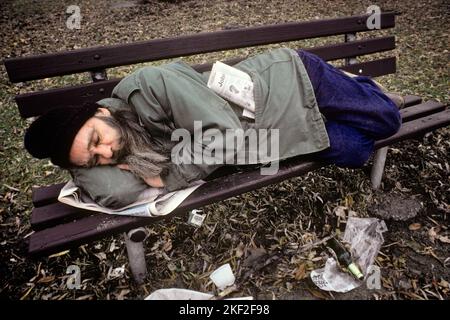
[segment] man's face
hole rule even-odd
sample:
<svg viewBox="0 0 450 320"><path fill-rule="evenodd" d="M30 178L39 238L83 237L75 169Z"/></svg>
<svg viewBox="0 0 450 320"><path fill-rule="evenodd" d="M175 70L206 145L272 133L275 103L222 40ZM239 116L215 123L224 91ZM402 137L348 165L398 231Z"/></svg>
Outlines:
<svg viewBox="0 0 450 320"><path fill-rule="evenodd" d="M74 139L69 155L71 163L77 166L86 167L90 167L100 165L116 164L119 152L122 147L121 144L121 138L119 130L111 126L101 119L94 116L89 119L80 129ZM96 116L111 117L110 112L104 108L99 108Z"/></svg>

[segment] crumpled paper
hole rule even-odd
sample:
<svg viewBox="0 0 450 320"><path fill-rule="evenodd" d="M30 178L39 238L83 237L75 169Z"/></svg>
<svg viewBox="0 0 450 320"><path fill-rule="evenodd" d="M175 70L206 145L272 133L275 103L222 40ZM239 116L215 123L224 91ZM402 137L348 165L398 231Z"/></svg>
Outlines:
<svg viewBox="0 0 450 320"><path fill-rule="evenodd" d="M355 262L359 265L364 275L364 280L367 278L369 269L373 264L384 241L383 232L387 231L387 227L384 221L374 218L363 218L349 217L343 238L344 241L350 244L350 250ZM321 289L327 291L332 291L345 293L359 287L363 281L359 281L349 274L342 271L333 257L326 260L325 267L311 272L311 280Z"/></svg>
<svg viewBox="0 0 450 320"><path fill-rule="evenodd" d="M210 278L219 290L220 292L217 297L214 294L178 288L168 288L156 290L143 300L210 300L221 299L230 293L236 291L236 286L234 285L235 279L233 272L229 264L225 264L220 267L211 273ZM252 295L247 297L226 298L223 300L253 300Z"/></svg>
<svg viewBox="0 0 450 320"><path fill-rule="evenodd" d="M155 291L145 298L144 300L212 300L215 296L212 294L195 291L186 289L174 288L168 288L166 289L160 289ZM253 297L249 296L247 297L227 298L223 300L253 300Z"/></svg>

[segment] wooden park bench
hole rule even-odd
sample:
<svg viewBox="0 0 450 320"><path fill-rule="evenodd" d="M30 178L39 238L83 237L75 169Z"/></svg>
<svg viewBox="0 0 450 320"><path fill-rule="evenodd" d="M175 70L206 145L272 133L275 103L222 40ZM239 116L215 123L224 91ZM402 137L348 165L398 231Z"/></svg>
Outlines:
<svg viewBox="0 0 450 320"><path fill-rule="evenodd" d="M304 49L330 61L342 59L346 62L340 68L351 73L376 77L396 72L396 56L370 59L358 62L357 57L395 49L395 36L362 39L356 38L356 33L370 31L366 23L368 15L289 23L219 31L119 45L104 46L33 56L11 58L4 61L11 82L21 82L84 72L90 72L92 83L21 94L15 97L22 118L38 116L54 106L77 105L88 101L93 102L109 96L120 79L107 79L107 68L218 51L330 36L344 35L342 42ZM31 226L35 232L29 238L29 253L34 256L48 255L113 235L124 232L132 271L138 281L142 281L145 270L145 258L143 244L146 235L144 226L154 223L162 218L141 218L126 216L117 216L83 211L58 202L57 197L63 183L34 189L32 199L34 207L31 217ZM303 174L322 167L323 163L311 161L306 157L297 157L283 161L276 175L261 175L259 169L232 173L224 171L200 187L192 194L172 213L164 218L186 213L194 209ZM450 123L450 112L445 105L436 101L423 101L419 96L405 96L406 106L401 111L403 124L399 132L392 137L376 142L376 151L371 177L373 188L380 186L388 146L403 140L419 136ZM383 12L381 16L381 29L394 28L396 12ZM211 64L195 65L197 71L207 71ZM233 59L231 63L235 63L246 57Z"/></svg>

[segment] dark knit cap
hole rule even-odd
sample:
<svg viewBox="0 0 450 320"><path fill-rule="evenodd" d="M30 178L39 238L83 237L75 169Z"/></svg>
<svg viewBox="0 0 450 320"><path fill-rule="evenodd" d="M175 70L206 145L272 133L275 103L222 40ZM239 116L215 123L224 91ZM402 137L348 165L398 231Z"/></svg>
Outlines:
<svg viewBox="0 0 450 320"><path fill-rule="evenodd" d="M24 140L25 147L31 155L39 159L50 158L53 163L63 168L68 168L72 166L69 159L70 150L74 139L79 130L86 122L90 118L94 115L100 106L94 103L90 103L81 106L59 107L51 110L41 116L30 125L26 132Z"/></svg>

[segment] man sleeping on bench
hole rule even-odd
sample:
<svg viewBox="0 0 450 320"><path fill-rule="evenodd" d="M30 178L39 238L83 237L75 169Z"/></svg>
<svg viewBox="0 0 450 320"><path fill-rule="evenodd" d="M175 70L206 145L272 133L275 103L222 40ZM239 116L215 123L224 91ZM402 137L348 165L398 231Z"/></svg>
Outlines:
<svg viewBox="0 0 450 320"><path fill-rule="evenodd" d="M233 66L251 76L255 106L254 117L244 115L241 107L221 97L207 86L209 72L201 74L182 61L155 67L144 67L122 79L112 92L112 97L88 105L55 108L40 117L32 123L25 136L25 147L34 157L51 159L54 164L70 170L75 183L95 201L107 207L120 207L133 202L136 196L149 185L153 187L163 187L170 191L184 188L194 181L204 179L220 166L230 163L229 156L225 161L173 161L180 150L178 142L185 133L195 135L200 130L203 134L201 140L191 140L186 144L197 150L210 149L218 133L253 130L277 130L274 161L308 153L315 159L342 167L356 168L362 166L373 152L375 140L386 138L396 133L402 124L399 109L403 102L401 96L385 92L379 84L365 76L355 76L339 70L311 53L283 48L269 51L244 60ZM246 164L267 162L257 157L253 162L249 160ZM192 160L192 150L187 150L188 158ZM213 149L217 152L217 144Z"/></svg>

